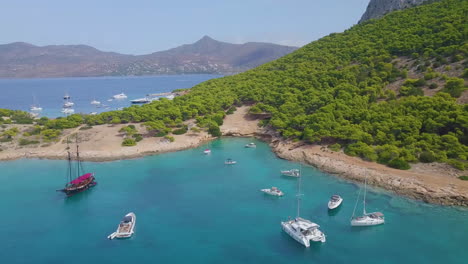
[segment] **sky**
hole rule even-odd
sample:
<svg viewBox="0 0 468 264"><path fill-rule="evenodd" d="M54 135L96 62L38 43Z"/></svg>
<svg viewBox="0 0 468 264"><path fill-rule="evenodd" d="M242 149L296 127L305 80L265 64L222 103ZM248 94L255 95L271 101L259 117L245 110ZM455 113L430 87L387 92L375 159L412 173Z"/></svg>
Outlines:
<svg viewBox="0 0 468 264"><path fill-rule="evenodd" d="M221 41L233 43L258 42L270 42L284 45L301 46L334 32L341 32L357 23L370 0L170 0L164 1L154 0L0 0L0 45L19 41L41 46L47 45L80 44L90 45L101 50L137 55L155 52L194 42L206 35Z"/></svg>

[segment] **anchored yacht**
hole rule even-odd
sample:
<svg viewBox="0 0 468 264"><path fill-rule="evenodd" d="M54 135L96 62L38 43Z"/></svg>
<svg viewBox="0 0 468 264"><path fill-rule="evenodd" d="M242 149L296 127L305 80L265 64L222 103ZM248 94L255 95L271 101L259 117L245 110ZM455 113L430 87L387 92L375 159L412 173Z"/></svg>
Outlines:
<svg viewBox="0 0 468 264"><path fill-rule="evenodd" d="M296 178L300 177L300 171L297 169L292 169L290 170L282 170L281 173L283 176L298 177Z"/></svg>
<svg viewBox="0 0 468 264"><path fill-rule="evenodd" d="M325 234L319 229L319 225L306 219L300 217L300 203L302 194L300 193L301 187L301 177L299 176L298 186L297 203L297 215L295 219L290 219L287 221L281 222L282 228L285 232L298 242L306 247L310 247L310 241L315 242L320 242L324 243L326 240Z"/></svg>
<svg viewBox="0 0 468 264"><path fill-rule="evenodd" d="M108 236L109 239L120 238L127 238L131 237L134 233L134 230L136 222L136 215L132 212L131 212L124 216L124 217L121 221L116 231Z"/></svg>
<svg viewBox="0 0 468 264"><path fill-rule="evenodd" d="M283 196L284 194L283 192L276 187L270 187L272 188L265 189L261 189L260 191L265 193L266 194L274 196Z"/></svg>
<svg viewBox="0 0 468 264"><path fill-rule="evenodd" d="M126 99L127 97L128 96L123 93L119 93L121 94L114 95L113 98L114 99Z"/></svg>
<svg viewBox="0 0 468 264"><path fill-rule="evenodd" d="M331 210L336 208L340 206L343 200L341 196L337 195L333 195L330 199L328 203L328 209L330 209Z"/></svg>
<svg viewBox="0 0 468 264"><path fill-rule="evenodd" d="M371 226L383 224L385 223L384 215L380 212L376 212L368 213L366 211L366 192L367 182L367 178L366 176L365 183L363 202L363 215L361 216L355 216L355 213L357 205L359 200L360 192L359 192L358 196L351 220L351 226Z"/></svg>

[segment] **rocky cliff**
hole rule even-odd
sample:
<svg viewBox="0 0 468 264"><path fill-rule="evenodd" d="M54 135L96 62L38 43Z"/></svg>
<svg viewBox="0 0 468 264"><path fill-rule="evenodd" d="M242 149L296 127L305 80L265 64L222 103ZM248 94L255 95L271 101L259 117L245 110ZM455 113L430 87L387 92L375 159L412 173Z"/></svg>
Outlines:
<svg viewBox="0 0 468 264"><path fill-rule="evenodd" d="M392 11L397 10L405 9L411 7L419 5L425 2L434 2L434 0L371 0L368 6L359 23L375 18L379 18Z"/></svg>

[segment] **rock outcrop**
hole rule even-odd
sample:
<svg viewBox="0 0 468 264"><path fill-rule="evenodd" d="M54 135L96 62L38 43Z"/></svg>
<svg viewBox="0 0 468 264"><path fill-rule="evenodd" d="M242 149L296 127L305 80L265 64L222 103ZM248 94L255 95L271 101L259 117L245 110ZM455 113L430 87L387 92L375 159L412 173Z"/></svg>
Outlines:
<svg viewBox="0 0 468 264"><path fill-rule="evenodd" d="M425 2L433 1L435 0L371 0L368 6L359 23L375 18L379 18L390 12L416 6L421 4Z"/></svg>

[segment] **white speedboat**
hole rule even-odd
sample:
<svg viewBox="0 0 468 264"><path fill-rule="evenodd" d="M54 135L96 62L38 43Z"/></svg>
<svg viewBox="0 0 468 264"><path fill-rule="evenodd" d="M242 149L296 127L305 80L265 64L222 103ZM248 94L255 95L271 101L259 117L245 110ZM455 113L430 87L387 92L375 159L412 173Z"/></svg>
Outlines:
<svg viewBox="0 0 468 264"><path fill-rule="evenodd" d="M299 177L298 184L297 204L297 215L295 219L290 220L282 222L281 221L282 229L295 240L300 243L306 247L310 247L310 241L315 242L326 242L326 238L324 233L319 229L319 225L306 219L300 217L300 205L301 199L299 198L303 195L300 193L301 187L301 177Z"/></svg>
<svg viewBox="0 0 468 264"><path fill-rule="evenodd" d="M70 101L66 101L63 105L63 108L70 108L74 106L74 103Z"/></svg>
<svg viewBox="0 0 468 264"><path fill-rule="evenodd" d="M90 104L95 105L99 105L102 103L100 101L94 100L90 102Z"/></svg>
<svg viewBox="0 0 468 264"><path fill-rule="evenodd" d="M244 146L247 148L256 148L256 144L252 142L247 144Z"/></svg>
<svg viewBox="0 0 468 264"><path fill-rule="evenodd" d="M207 155L210 154L211 154L211 150L210 149L206 149L202 152Z"/></svg>
<svg viewBox="0 0 468 264"><path fill-rule="evenodd" d="M73 114L74 113L74 109L70 108L63 108L61 112L65 114Z"/></svg>
<svg viewBox="0 0 468 264"><path fill-rule="evenodd" d="M285 176L296 177L300 177L300 171L297 169L292 169L290 170L283 170L282 169L281 174Z"/></svg>
<svg viewBox="0 0 468 264"><path fill-rule="evenodd" d="M136 215L132 212L131 212L126 215L125 216L120 223L116 231L108 236L109 239L120 238L127 238L131 237L134 233L135 223L136 225Z"/></svg>
<svg viewBox="0 0 468 264"><path fill-rule="evenodd" d="M227 165L233 165L237 163L237 161L235 161L229 158L229 159L226 160L224 164Z"/></svg>
<svg viewBox="0 0 468 264"><path fill-rule="evenodd" d="M97 115L99 113L95 112L91 112L90 115Z"/></svg>
<svg viewBox="0 0 468 264"><path fill-rule="evenodd" d="M114 99L126 99L127 97L128 96L123 93L119 93L121 94L114 95L113 98Z"/></svg>
<svg viewBox="0 0 468 264"><path fill-rule="evenodd" d="M272 188L264 189L259 190L263 192L266 194L274 196L283 196L284 194L283 192L276 187L270 187Z"/></svg>
<svg viewBox="0 0 468 264"><path fill-rule="evenodd" d="M363 201L363 215L361 216L355 216L355 212L359 199L360 194L359 192L358 196L351 220L351 226L373 226L383 224L385 223L384 215L380 212L376 212L368 213L366 211L366 197L367 177L365 180L364 196Z"/></svg>
<svg viewBox="0 0 468 264"><path fill-rule="evenodd" d="M331 210L336 208L340 206L343 200L339 195L333 195L330 199L328 203L328 209L330 209Z"/></svg>
<svg viewBox="0 0 468 264"><path fill-rule="evenodd" d="M37 112L39 112L43 110L42 107L34 106L34 105L30 107L30 111Z"/></svg>

